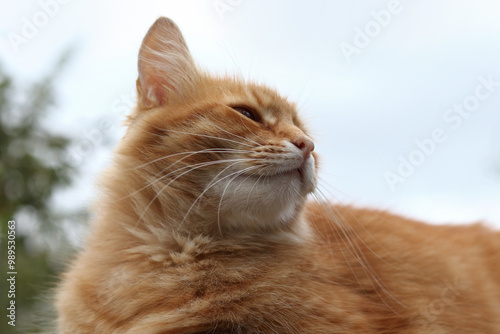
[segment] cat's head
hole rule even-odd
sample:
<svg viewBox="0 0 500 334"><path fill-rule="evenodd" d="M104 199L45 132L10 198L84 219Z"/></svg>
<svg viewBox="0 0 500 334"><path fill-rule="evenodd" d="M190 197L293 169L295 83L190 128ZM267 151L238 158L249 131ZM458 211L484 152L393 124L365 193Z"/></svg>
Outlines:
<svg viewBox="0 0 500 334"><path fill-rule="evenodd" d="M179 29L172 21L166 18L159 18L145 36L139 53L138 106L130 118L128 132L122 144L121 153L140 180L134 182L141 192L149 192L150 207L144 209L158 210L158 205L168 206L162 209L165 213L175 212L184 225L191 217L202 217L216 224L215 229L221 231L247 230L276 228L294 221L308 194L314 190L316 185L316 158L313 152L314 145L297 113L296 106L269 88L231 77L218 77L207 74L196 67Z"/></svg>

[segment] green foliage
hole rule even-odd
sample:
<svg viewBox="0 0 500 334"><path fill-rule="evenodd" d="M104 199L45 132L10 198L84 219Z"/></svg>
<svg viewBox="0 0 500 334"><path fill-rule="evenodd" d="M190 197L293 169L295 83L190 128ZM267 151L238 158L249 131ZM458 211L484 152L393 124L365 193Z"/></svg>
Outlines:
<svg viewBox="0 0 500 334"><path fill-rule="evenodd" d="M54 211L50 205L49 200L56 189L70 184L74 168L67 163L65 158L68 147L71 143L70 139L53 133L49 127L43 124L44 119L55 105L53 83L68 57L63 57L50 75L39 82L26 89L17 88L12 78L0 67L0 150L1 154L0 167L0 215L2 267L2 286L7 287L5 276L8 270L7 263L7 225L9 220L16 219L16 327L7 325L6 311L9 301L6 289L2 289L0 300L2 310L0 326L0 333L26 333L24 326L33 318L34 308L48 288L53 285L55 275L59 269L54 261L50 261L50 249L34 245L33 240L44 237L48 240L53 240L50 248L57 251L65 245L60 228L65 215ZM50 236L59 236L54 241Z"/></svg>

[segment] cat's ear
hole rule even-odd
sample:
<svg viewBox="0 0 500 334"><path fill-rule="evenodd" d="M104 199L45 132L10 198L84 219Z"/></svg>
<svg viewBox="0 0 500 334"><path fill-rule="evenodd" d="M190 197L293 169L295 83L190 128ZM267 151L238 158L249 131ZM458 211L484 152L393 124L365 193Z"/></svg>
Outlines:
<svg viewBox="0 0 500 334"><path fill-rule="evenodd" d="M137 82L137 86L140 103L146 108L152 108L161 106L174 96L181 96L192 87L194 81L197 73L196 67L180 30L176 24L171 20L161 16L151 27L144 38L139 53L138 67L139 73L139 77Z"/></svg>

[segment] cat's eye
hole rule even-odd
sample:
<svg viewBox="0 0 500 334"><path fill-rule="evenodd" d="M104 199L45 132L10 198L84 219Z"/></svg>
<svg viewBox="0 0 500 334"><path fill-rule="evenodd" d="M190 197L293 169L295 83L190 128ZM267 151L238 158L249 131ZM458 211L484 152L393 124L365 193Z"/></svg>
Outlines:
<svg viewBox="0 0 500 334"><path fill-rule="evenodd" d="M245 116L253 120L254 121L258 121L256 113L252 110L246 107L231 107L235 110Z"/></svg>

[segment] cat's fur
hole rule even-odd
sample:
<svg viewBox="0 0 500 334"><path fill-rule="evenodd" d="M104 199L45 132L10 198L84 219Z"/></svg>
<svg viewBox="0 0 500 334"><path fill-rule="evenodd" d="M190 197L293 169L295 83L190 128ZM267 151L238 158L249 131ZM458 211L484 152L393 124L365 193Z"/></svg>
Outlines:
<svg viewBox="0 0 500 334"><path fill-rule="evenodd" d="M294 105L269 88L233 78L211 76L196 68L180 32L172 21L161 17L146 35L139 54L138 105L128 122L128 132L118 147L113 164L102 180L103 193L86 246L63 277L57 294L58 330L59 334L281 333L500 333L500 234L479 225L463 227L431 226L384 212L318 203L306 204L306 196L315 189L317 157Z"/></svg>

